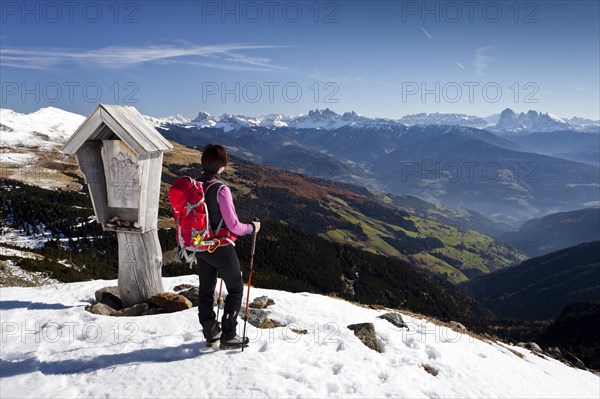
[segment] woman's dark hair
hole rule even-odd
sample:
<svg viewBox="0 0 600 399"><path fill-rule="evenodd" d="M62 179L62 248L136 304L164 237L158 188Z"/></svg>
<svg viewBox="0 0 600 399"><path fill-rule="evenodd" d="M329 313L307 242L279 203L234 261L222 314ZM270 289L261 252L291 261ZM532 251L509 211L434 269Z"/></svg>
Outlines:
<svg viewBox="0 0 600 399"><path fill-rule="evenodd" d="M224 147L220 145L209 144L204 147L201 158L201 162L202 168L205 173L214 174L218 172L221 167L225 167L227 165L228 161L227 153Z"/></svg>

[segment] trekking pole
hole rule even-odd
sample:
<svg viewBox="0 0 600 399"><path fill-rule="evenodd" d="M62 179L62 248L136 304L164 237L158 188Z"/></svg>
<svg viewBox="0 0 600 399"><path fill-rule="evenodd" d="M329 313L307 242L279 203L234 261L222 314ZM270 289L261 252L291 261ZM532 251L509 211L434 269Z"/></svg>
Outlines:
<svg viewBox="0 0 600 399"><path fill-rule="evenodd" d="M248 281L247 296L245 309L245 313L243 333L242 344L245 340L246 334L246 329L248 317L249 309L249 298L251 282L253 269L253 262L255 255L255 250L257 233L255 229L253 236L251 252L250 259L250 265ZM253 221L255 222L259 222L259 219L255 217ZM243 353L244 348L243 343L241 349Z"/></svg>
<svg viewBox="0 0 600 399"><path fill-rule="evenodd" d="M223 279L221 278L220 286L219 291L217 302L217 309L216 318L218 324L219 317L220 305L223 282Z"/></svg>

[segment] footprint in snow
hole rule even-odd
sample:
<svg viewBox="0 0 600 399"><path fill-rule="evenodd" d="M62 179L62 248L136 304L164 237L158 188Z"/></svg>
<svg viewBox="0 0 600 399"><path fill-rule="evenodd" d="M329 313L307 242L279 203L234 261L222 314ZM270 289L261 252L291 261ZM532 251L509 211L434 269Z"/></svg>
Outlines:
<svg viewBox="0 0 600 399"><path fill-rule="evenodd" d="M338 384L331 382L329 382L326 384L329 395L330 394L334 394L338 392L339 392L340 389Z"/></svg>
<svg viewBox="0 0 600 399"><path fill-rule="evenodd" d="M183 338L185 342L192 340L196 338L196 335L193 333L186 333L182 335Z"/></svg>
<svg viewBox="0 0 600 399"><path fill-rule="evenodd" d="M431 346L426 346L425 352L430 360L441 358L441 355L439 351L433 347Z"/></svg>
<svg viewBox="0 0 600 399"><path fill-rule="evenodd" d="M337 363L332 366L332 371L334 375L338 375L341 371L343 367L343 365L339 363Z"/></svg>
<svg viewBox="0 0 600 399"><path fill-rule="evenodd" d="M266 352L268 348L268 342L264 342L260 347L258 351L261 352Z"/></svg>
<svg viewBox="0 0 600 399"><path fill-rule="evenodd" d="M410 337L405 340L405 345L410 348L413 349L418 349L422 346L421 345L414 337Z"/></svg>
<svg viewBox="0 0 600 399"><path fill-rule="evenodd" d="M389 377L389 375L385 372L383 372L379 374L378 377L381 383L384 383L388 381Z"/></svg>

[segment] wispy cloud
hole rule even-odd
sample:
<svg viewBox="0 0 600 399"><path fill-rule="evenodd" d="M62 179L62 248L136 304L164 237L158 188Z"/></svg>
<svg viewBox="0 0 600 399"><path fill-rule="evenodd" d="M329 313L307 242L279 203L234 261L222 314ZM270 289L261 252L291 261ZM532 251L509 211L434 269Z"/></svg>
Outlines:
<svg viewBox="0 0 600 399"><path fill-rule="evenodd" d="M464 70L465 68L460 62L456 61L456 63L460 68Z"/></svg>
<svg viewBox="0 0 600 399"><path fill-rule="evenodd" d="M0 48L0 65L7 67L26 69L48 69L67 64L73 64L89 66L95 66L108 69L121 69L148 63L184 63L212 68L237 70L274 71L286 70L287 68L273 64L271 58L251 56L241 53L245 51L286 47L280 46L237 44L223 44L221 45L169 45L134 47L125 47L113 46L97 49L86 50L59 48ZM208 62L199 62L199 59L211 60Z"/></svg>
<svg viewBox="0 0 600 399"><path fill-rule="evenodd" d="M281 71L293 71L287 68L275 66L271 66L271 68L261 67L256 67L248 65L229 63L216 62L190 61L169 60L165 62L161 62L161 64L174 64L194 66L217 69L232 71L259 72L273 72L278 70Z"/></svg>
<svg viewBox="0 0 600 399"><path fill-rule="evenodd" d="M434 40L432 36L422 27L421 26L421 30L427 35L428 38L429 36L429 39Z"/></svg>
<svg viewBox="0 0 600 399"><path fill-rule="evenodd" d="M474 56L472 64L474 65L477 77L479 78L483 77L485 73L493 58L485 53L492 47L485 46L477 49L477 50Z"/></svg>

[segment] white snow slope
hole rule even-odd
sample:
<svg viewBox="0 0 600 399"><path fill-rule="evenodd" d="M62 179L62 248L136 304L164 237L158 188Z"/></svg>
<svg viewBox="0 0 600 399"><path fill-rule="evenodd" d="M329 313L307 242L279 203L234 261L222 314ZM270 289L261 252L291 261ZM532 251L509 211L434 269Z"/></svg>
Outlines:
<svg viewBox="0 0 600 399"><path fill-rule="evenodd" d="M571 368L555 360L540 357L522 348L481 341L412 317L403 317L411 327L408 333L377 317L385 312L357 306L344 301L319 295L259 289L252 289L251 296L267 295L275 300L270 317L288 326L264 331L247 326L251 344L245 351L225 351L205 347L199 327L196 308L176 313L126 318L92 315L83 308L92 301L95 290L117 282L98 281L27 288L2 288L0 306L2 329L0 392L1 398L24 397L364 397L419 397L440 398L459 397L599 397L600 378L589 372ZM373 322L386 351L380 354L364 346L346 326L358 322ZM196 275L164 279L166 290L180 283L198 284ZM438 370L437 376L431 375L422 367L426 364ZM307 335L296 334L291 328L308 329Z"/></svg>
<svg viewBox="0 0 600 399"><path fill-rule="evenodd" d="M37 148L44 150L50 150L54 149L65 142L81 123L85 120L84 116L73 113L52 107L47 107L28 114L19 113L9 109L4 109L0 108L0 146L14 147Z"/></svg>

